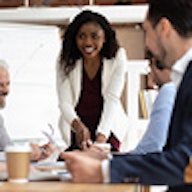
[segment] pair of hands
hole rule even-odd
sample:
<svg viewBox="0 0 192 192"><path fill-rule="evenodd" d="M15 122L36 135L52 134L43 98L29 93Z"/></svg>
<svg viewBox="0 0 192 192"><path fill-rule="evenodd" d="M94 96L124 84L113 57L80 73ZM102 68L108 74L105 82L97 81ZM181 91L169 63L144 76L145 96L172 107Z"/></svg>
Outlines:
<svg viewBox="0 0 192 192"><path fill-rule="evenodd" d="M72 181L78 183L102 183L103 181L101 166L101 164L102 160L107 158L107 157L106 153L102 149L98 147L93 144L90 138L90 133L87 127L79 120L75 119L72 124L73 130L75 132L77 141L79 146L83 149L83 153L82 151L62 152L59 156L64 159L66 163L66 166L69 171L72 175ZM100 134L98 134L96 140L96 142L101 143L105 143L106 139L104 135Z"/></svg>
<svg viewBox="0 0 192 192"><path fill-rule="evenodd" d="M75 132L76 138L77 143L80 148L85 149L86 149L86 147L91 145L92 142L91 141L90 132L88 128L79 120L78 119L74 119L72 123L73 131ZM96 142L101 143L105 143L107 141L106 137L102 134L98 133L100 134L97 135Z"/></svg>
<svg viewBox="0 0 192 192"><path fill-rule="evenodd" d="M44 145L40 146L36 144L31 143L31 150L32 148L31 157L31 161L37 161L42 160L47 158L52 154L55 149L55 147L50 143L48 143Z"/></svg>
<svg viewBox="0 0 192 192"><path fill-rule="evenodd" d="M108 156L105 150L105 149L91 143L90 143L89 147L85 147L83 151L78 151L78 150L70 152L64 152L60 154L60 157L64 159L66 163L66 166L68 170L72 175L72 181L76 183L102 183L103 181L102 168L101 169L102 160L107 159L108 159Z"/></svg>

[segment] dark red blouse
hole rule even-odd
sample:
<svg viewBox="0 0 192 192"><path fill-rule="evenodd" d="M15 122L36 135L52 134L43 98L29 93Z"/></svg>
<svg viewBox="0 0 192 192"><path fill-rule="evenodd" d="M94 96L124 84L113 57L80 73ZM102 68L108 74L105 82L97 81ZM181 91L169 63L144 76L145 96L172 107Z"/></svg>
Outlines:
<svg viewBox="0 0 192 192"><path fill-rule="evenodd" d="M96 75L93 79L89 79L89 78L83 66L83 75L82 88L80 98L75 110L83 123L89 128L91 135L92 142L93 141L95 141L96 137L96 130L100 120L103 108L103 98L101 93L102 87L101 76L102 78L102 65L101 65ZM119 149L119 141L115 138L113 134L112 133L108 141L112 145L113 149ZM72 140L72 145L76 145L76 141L75 136L73 133Z"/></svg>
<svg viewBox="0 0 192 192"><path fill-rule="evenodd" d="M101 68L103 67L100 67L97 73L93 79L89 79L86 72L84 68L83 69L83 77L81 94L78 105L76 107L76 109L75 109L82 122L90 129L91 134L91 138L94 142L95 138L95 132L100 119L103 107L103 98L101 92Z"/></svg>

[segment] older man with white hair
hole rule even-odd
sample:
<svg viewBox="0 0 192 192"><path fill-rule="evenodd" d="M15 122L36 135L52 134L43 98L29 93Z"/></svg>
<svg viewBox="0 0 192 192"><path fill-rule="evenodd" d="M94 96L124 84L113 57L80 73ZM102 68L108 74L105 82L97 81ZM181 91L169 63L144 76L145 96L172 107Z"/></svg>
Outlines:
<svg viewBox="0 0 192 192"><path fill-rule="evenodd" d="M5 107L6 103L6 98L9 93L10 78L8 70L8 66L5 61L1 60L0 61L0 109L3 109ZM0 150L2 150L4 149L6 145L11 143L11 140L5 128L3 119L1 115L0 116Z"/></svg>
<svg viewBox="0 0 192 192"><path fill-rule="evenodd" d="M4 60L0 60L0 109L2 109L5 107L6 103L6 97L9 93L10 78L8 70L8 66L6 62ZM40 146L36 144L31 144L32 151L31 155L31 159L32 161L36 161L44 159L51 155L54 150L54 147L49 143L46 144L42 146ZM3 117L0 114L0 151L2 151L5 149L6 145L12 144L11 138L9 136L4 125Z"/></svg>

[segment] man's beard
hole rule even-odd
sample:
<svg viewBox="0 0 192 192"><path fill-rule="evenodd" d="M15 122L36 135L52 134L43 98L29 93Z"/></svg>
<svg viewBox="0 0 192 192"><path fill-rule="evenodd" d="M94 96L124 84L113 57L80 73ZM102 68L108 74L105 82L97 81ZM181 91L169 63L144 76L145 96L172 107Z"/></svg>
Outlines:
<svg viewBox="0 0 192 192"><path fill-rule="evenodd" d="M0 103L0 109L1 109L5 108L6 104L5 100L4 102Z"/></svg>
<svg viewBox="0 0 192 192"><path fill-rule="evenodd" d="M3 97L1 99L2 101L0 103L0 109L4 108L6 105L6 99L7 93L2 93L1 92L0 97Z"/></svg>
<svg viewBox="0 0 192 192"><path fill-rule="evenodd" d="M170 69L172 68L168 67L164 64L163 63L163 62L158 59L157 56L156 56L149 50L147 50L146 53L146 59L147 59L151 60L149 61L152 62L153 58L155 62L154 63L156 67L160 70L166 69ZM164 52L166 51L162 51L162 56L161 57L162 59L165 58L166 53Z"/></svg>

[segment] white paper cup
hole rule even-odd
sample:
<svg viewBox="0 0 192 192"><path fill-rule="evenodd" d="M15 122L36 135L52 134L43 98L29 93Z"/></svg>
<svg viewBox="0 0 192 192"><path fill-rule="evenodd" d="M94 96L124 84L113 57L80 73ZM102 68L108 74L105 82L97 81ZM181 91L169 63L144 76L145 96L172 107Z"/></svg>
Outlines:
<svg viewBox="0 0 192 192"><path fill-rule="evenodd" d="M107 154L109 154L111 150L111 145L108 143L102 143L94 142L94 145L100 148Z"/></svg>
<svg viewBox="0 0 192 192"><path fill-rule="evenodd" d="M7 173L8 181L10 182L23 183L28 182L29 173L30 165L30 161L31 147L28 145L10 145L5 148L6 155Z"/></svg>

